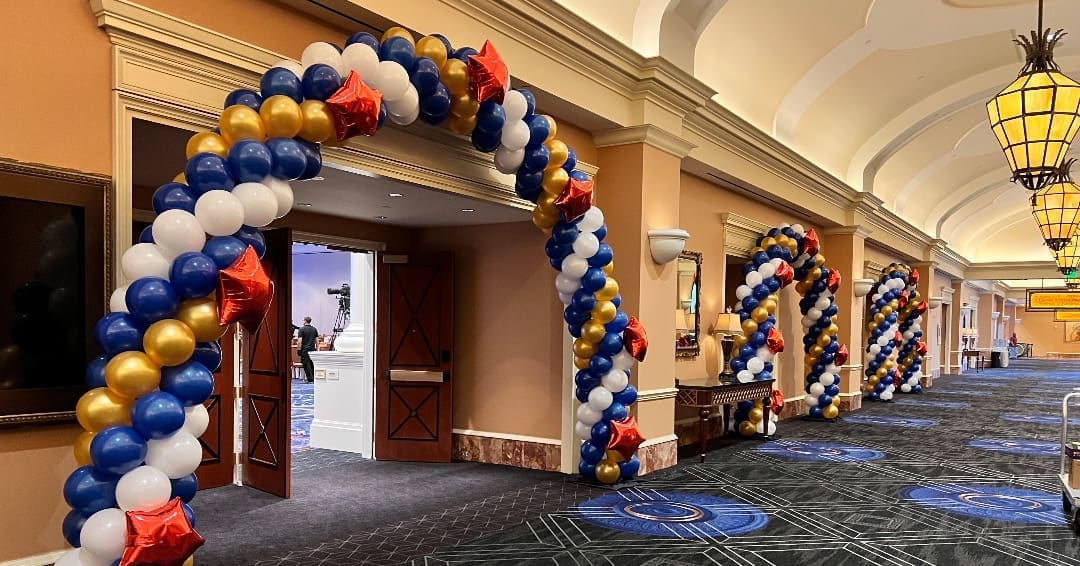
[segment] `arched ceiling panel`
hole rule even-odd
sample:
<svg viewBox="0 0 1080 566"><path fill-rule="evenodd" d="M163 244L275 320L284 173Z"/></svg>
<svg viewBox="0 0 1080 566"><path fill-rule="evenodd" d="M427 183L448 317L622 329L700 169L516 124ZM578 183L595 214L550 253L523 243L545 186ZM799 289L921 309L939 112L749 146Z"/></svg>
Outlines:
<svg viewBox="0 0 1080 566"><path fill-rule="evenodd" d="M1043 243L1039 231L1030 218L1020 218L1014 223L1001 227L997 230L989 233L973 246L970 258L977 262L1045 261L1053 259L1053 254Z"/></svg>

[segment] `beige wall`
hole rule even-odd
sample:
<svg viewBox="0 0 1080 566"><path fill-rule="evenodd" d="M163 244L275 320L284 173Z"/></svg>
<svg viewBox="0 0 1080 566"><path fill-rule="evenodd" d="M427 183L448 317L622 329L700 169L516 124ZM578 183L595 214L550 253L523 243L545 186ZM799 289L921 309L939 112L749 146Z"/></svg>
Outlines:
<svg viewBox="0 0 1080 566"><path fill-rule="evenodd" d="M1078 323L1054 322L1054 313L1028 311L1022 307L1018 307L1015 314L1021 318L1020 322L1014 326L1019 342L1033 344L1035 356L1047 356L1049 352L1059 352L1080 353L1080 342L1074 342L1068 343L1064 341L1066 326L1072 326Z"/></svg>
<svg viewBox="0 0 1080 566"><path fill-rule="evenodd" d="M883 249L868 242L864 248L864 260L886 266L892 263L903 261L893 251ZM880 276L880 272L876 272L865 276L876 278ZM863 277L862 273L856 277Z"/></svg>

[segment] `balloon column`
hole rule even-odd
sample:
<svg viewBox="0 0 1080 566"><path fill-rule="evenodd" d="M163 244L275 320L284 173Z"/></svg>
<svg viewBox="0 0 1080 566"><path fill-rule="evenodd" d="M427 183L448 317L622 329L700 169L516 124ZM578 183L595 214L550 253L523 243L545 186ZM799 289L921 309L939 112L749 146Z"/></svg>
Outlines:
<svg viewBox="0 0 1080 566"><path fill-rule="evenodd" d="M866 350L868 362L865 374L869 381L864 387L868 399L874 401L887 401L892 400L898 381L902 392L921 392L918 376L913 374L921 363L921 357L925 352L925 344L920 341L923 335L919 320L926 309L926 303L918 300L917 284L919 277L918 271L902 263L893 263L882 270L882 274L870 297L872 303L870 311L871 320L866 327L870 333ZM899 356L894 356L894 350L902 345ZM899 357L902 370L897 371L897 361Z"/></svg>
<svg viewBox="0 0 1080 566"><path fill-rule="evenodd" d="M774 228L758 240L750 261L743 267L744 283L735 290L743 334L736 337L730 366L740 383L772 379L774 356L785 348L783 337L776 327L775 311L778 305L777 292L797 279L796 289L802 296L800 307L805 335L803 339L806 369L805 399L812 417L833 419L838 416L839 395L838 372L847 357L847 349L837 339L838 327L833 321L838 311L834 296L841 283L840 272L824 266L825 258L821 255L818 237L813 229L805 231L801 225L784 225ZM764 423L762 402L741 401L735 412L735 426L742 435L774 434L776 414L772 414L769 423Z"/></svg>
<svg viewBox="0 0 1080 566"><path fill-rule="evenodd" d="M899 375L900 391L904 393L922 393L922 388L920 381L920 370L923 358L927 351L927 344L922 341L923 333L921 327L922 318L928 307L927 302L919 300L919 294L916 288L919 280L919 273L917 269L912 269L908 277L908 284L905 290L908 294L906 298L901 295L900 306L901 310L899 318L901 322L899 329L903 342L897 355L897 374Z"/></svg>

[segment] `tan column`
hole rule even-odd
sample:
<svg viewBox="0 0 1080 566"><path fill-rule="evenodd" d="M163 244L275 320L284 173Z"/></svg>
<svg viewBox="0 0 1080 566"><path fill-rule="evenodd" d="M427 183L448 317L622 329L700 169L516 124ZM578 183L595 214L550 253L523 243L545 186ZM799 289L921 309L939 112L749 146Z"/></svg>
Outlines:
<svg viewBox="0 0 1080 566"><path fill-rule="evenodd" d="M992 291L984 291L979 293L979 299L976 316L977 326L978 331L977 348L991 348L992 342L997 321L992 319L992 314L995 310L995 297ZM989 354L985 355L989 360Z"/></svg>
<svg viewBox="0 0 1080 566"><path fill-rule="evenodd" d="M676 465L677 440L674 433L675 410L675 326L672 314L677 294L676 261L660 266L652 260L647 232L651 229L679 228L681 160L693 146L680 138L651 126L618 129L593 136L598 152L596 203L603 211L608 230L607 240L614 249L615 277L619 283L623 310L629 315L637 316L647 330L649 341L648 357L635 368L632 382L638 390L639 398L634 408L640 432L648 440L639 451L643 473Z"/></svg>
<svg viewBox="0 0 1080 566"><path fill-rule="evenodd" d="M842 344L847 344L850 354L847 362L841 367L840 383L841 411L860 409L862 397L861 391L864 348L864 298L855 298L853 280L863 278L865 257L865 240L871 231L861 226L845 226L825 230L822 239L822 253L825 257L827 267L839 269L844 281L837 293L836 300L838 307L837 324L839 328L838 338Z"/></svg>
<svg viewBox="0 0 1080 566"><path fill-rule="evenodd" d="M962 374L962 365L960 361L959 353L962 348L961 334L963 330L962 323L964 296L964 281L961 279L955 279L952 284L953 294L953 300L951 312L951 319L948 323L951 329L947 366L951 374Z"/></svg>

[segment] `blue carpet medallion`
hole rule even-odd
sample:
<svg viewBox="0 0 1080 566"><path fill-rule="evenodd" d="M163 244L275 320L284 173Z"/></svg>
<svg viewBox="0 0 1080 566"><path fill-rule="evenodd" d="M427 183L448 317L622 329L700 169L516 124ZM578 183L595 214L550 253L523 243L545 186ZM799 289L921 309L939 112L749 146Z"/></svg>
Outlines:
<svg viewBox="0 0 1080 566"><path fill-rule="evenodd" d="M1041 424L1051 424L1056 425L1061 424L1063 418L1059 415L1055 415L1043 414L1039 415L1021 414L1003 414L998 417L1007 421L1028 423ZM1080 418L1069 418L1069 425L1080 425Z"/></svg>
<svg viewBox="0 0 1080 566"><path fill-rule="evenodd" d="M932 484L924 486L909 486L900 490L900 498L955 515L1015 523L1054 525L1065 525L1067 521L1061 510L1061 495L1041 491L998 486L951 484Z"/></svg>
<svg viewBox="0 0 1080 566"><path fill-rule="evenodd" d="M863 414L854 414L842 417L844 422L881 426L885 426L909 428L928 428L936 426L938 422L934 420L881 415Z"/></svg>
<svg viewBox="0 0 1080 566"><path fill-rule="evenodd" d="M622 490L578 504L577 509L583 519L595 525L614 530L655 537L676 538L698 538L736 536L760 529L768 523L768 516L757 507L731 499L686 492L665 492L649 490Z"/></svg>
<svg viewBox="0 0 1080 566"><path fill-rule="evenodd" d="M902 398L893 401L894 404L901 405L921 406L926 407L949 409L964 409L970 407L970 403L962 402L936 401L916 399L906 399Z"/></svg>
<svg viewBox="0 0 1080 566"><path fill-rule="evenodd" d="M933 393L953 395L963 395L983 397L984 396L988 396L992 394L991 392L977 389L963 390L956 390L940 388L932 388Z"/></svg>
<svg viewBox="0 0 1080 566"><path fill-rule="evenodd" d="M781 440L758 446L755 451L761 453L788 459L810 461L849 462L876 460L884 457L884 453L880 451L852 445L826 441L791 441Z"/></svg>
<svg viewBox="0 0 1080 566"><path fill-rule="evenodd" d="M1061 448L1060 443L1040 440L999 438L977 438L967 442L968 446L985 450L1021 455L1036 456L1057 457L1061 455Z"/></svg>

